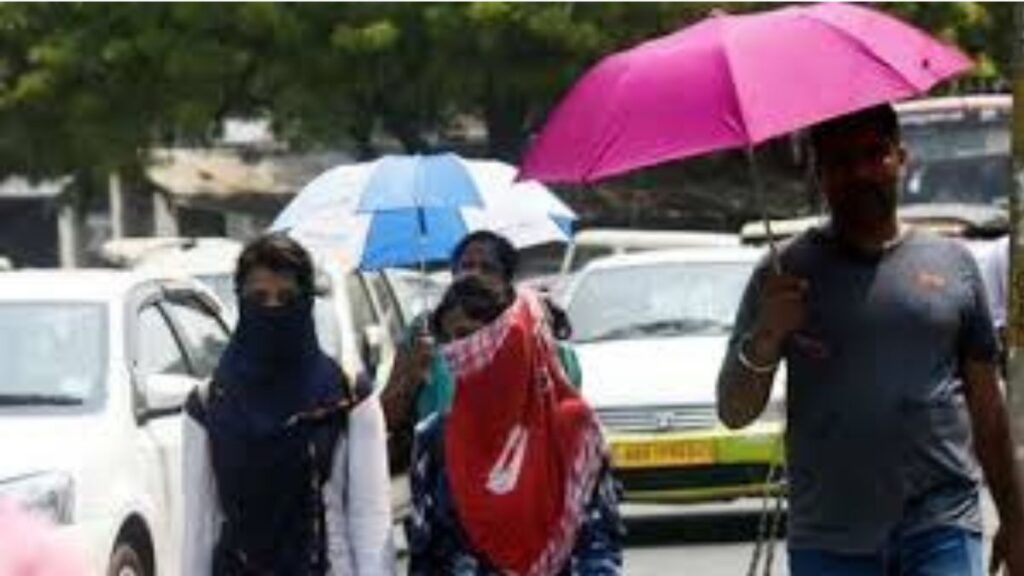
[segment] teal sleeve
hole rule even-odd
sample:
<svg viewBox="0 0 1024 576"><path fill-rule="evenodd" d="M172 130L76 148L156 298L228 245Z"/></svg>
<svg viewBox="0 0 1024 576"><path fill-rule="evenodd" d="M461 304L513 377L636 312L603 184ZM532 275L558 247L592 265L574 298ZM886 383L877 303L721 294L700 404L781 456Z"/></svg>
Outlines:
<svg viewBox="0 0 1024 576"><path fill-rule="evenodd" d="M571 344L564 342L558 342L557 348L560 361L565 371L571 385L577 390L581 389L582 383L582 372L577 354Z"/></svg>
<svg viewBox="0 0 1024 576"><path fill-rule="evenodd" d="M417 399L417 423L438 412L445 413L450 407L454 391L454 387L451 374L444 359L441 354L435 354L431 363L429 376L419 391Z"/></svg>

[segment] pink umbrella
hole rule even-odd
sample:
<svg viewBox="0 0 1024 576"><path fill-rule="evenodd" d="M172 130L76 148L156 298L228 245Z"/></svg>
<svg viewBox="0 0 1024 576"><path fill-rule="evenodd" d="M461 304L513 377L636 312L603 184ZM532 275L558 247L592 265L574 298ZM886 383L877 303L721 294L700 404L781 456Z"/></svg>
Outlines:
<svg viewBox="0 0 1024 576"><path fill-rule="evenodd" d="M91 574L78 544L69 539L70 533L62 532L42 518L33 515L8 500L0 499L0 576L87 576Z"/></svg>
<svg viewBox="0 0 1024 576"><path fill-rule="evenodd" d="M938 82L968 69L972 62L959 51L894 18L863 7L844 4L819 4L744 15L716 14L688 28L603 59L580 80L551 115L524 159L519 177L548 182L590 182L646 166L727 148L747 147L818 122L882 102L899 100L926 92Z"/></svg>
<svg viewBox="0 0 1024 576"><path fill-rule="evenodd" d="M852 5L832 3L779 9L750 15L717 14L695 25L604 59L581 79L552 114L522 163L520 177L546 182L590 182L646 166L723 149L746 147L772 255L776 250L752 150L757 143L859 109L924 93L937 83L969 68L972 63L961 52L898 20L872 10Z"/></svg>

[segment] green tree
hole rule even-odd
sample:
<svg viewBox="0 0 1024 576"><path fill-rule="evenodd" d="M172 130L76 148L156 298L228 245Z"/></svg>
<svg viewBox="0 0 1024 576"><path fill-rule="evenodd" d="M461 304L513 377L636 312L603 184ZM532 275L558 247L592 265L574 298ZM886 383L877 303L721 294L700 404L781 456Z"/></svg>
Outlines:
<svg viewBox="0 0 1024 576"><path fill-rule="evenodd" d="M1011 75L1013 56L1013 5L985 2L946 2L938 3L920 2L906 3L881 3L878 7L906 20L958 46L975 60L976 66L969 78L988 80L1000 79L1006 81Z"/></svg>
<svg viewBox="0 0 1024 576"><path fill-rule="evenodd" d="M552 106L587 68L605 54L678 28L708 14L716 4L637 3L498 3L132 4L0 4L0 172L41 176L72 173L97 175L113 170L137 171L154 145L210 143L226 117L251 115L271 118L280 136L297 146L337 146L351 142L364 157L375 156L380 134L392 137L407 151L429 150L445 143L438 136L457 119L468 116L482 120L487 129L489 154L514 161ZM886 4L881 6L959 44L978 59L980 77L1006 76L1012 45L1010 9L996 5L962 2ZM762 4L744 3L725 6L731 12L763 8Z"/></svg>
<svg viewBox="0 0 1024 576"><path fill-rule="evenodd" d="M437 57L450 64L457 75L447 80L460 84L454 102L458 109L479 116L487 125L490 155L513 161L517 159L527 135L539 125L550 108L587 67L603 55L622 48L643 38L663 33L696 19L709 11L708 5L667 3L587 3L527 4L511 2L436 5L429 8L428 22L438 50Z"/></svg>
<svg viewBox="0 0 1024 576"><path fill-rule="evenodd" d="M150 145L184 142L206 142L223 117L258 107L247 83L260 67L256 42L231 44L225 39L251 30L240 25L235 8L223 5L184 4L143 6L123 5L7 5L0 6L0 143L0 169L38 175L80 170L107 170L137 164Z"/></svg>

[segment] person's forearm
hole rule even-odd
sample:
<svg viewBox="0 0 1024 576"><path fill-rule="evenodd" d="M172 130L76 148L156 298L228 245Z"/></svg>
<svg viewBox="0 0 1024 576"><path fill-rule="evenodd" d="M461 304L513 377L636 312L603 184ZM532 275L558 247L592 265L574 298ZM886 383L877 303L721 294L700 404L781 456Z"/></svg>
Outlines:
<svg viewBox="0 0 1024 576"><path fill-rule="evenodd" d="M381 397L381 402L388 430L395 430L407 428L411 428L415 403L415 385L410 380L408 371L396 365L389 378Z"/></svg>
<svg viewBox="0 0 1024 576"><path fill-rule="evenodd" d="M757 419L764 410L768 402L775 373L779 362L777 348L772 343L755 338L742 342L728 352L719 376L717 388L719 418L727 426L734 429L744 427ZM745 362L740 358L740 354L744 354Z"/></svg>
<svg viewBox="0 0 1024 576"><path fill-rule="evenodd" d="M405 365L397 363L380 398L386 424L388 443L388 464L392 474L404 473L409 468L415 423L416 399L417 382L411 381L411 372Z"/></svg>
<svg viewBox="0 0 1024 576"><path fill-rule="evenodd" d="M999 388L994 366L979 364L970 364L966 370L968 407L970 411L975 448L991 493L998 509L1001 521L1005 524L1020 527L1024 526L1024 489L1015 459L1015 452L1006 405Z"/></svg>
<svg viewBox="0 0 1024 576"><path fill-rule="evenodd" d="M1024 527L1024 499L1020 477L1014 455L1015 451L1005 404L994 397L994 401L987 402L981 408L985 416L972 419L977 454L985 475L989 488L1003 524Z"/></svg>

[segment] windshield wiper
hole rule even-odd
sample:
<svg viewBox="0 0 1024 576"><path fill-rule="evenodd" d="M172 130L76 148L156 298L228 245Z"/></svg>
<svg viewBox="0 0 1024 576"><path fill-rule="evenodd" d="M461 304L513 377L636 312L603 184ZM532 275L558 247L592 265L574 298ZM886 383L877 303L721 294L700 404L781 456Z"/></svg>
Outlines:
<svg viewBox="0 0 1024 576"><path fill-rule="evenodd" d="M81 405L85 402L82 398L58 395L38 394L4 394L0 393L0 406L74 406Z"/></svg>
<svg viewBox="0 0 1024 576"><path fill-rule="evenodd" d="M636 324L619 327L590 338L580 339L579 342L584 343L620 339L626 339L639 336L675 335L715 332L725 332L731 329L731 325L712 319L674 319Z"/></svg>

